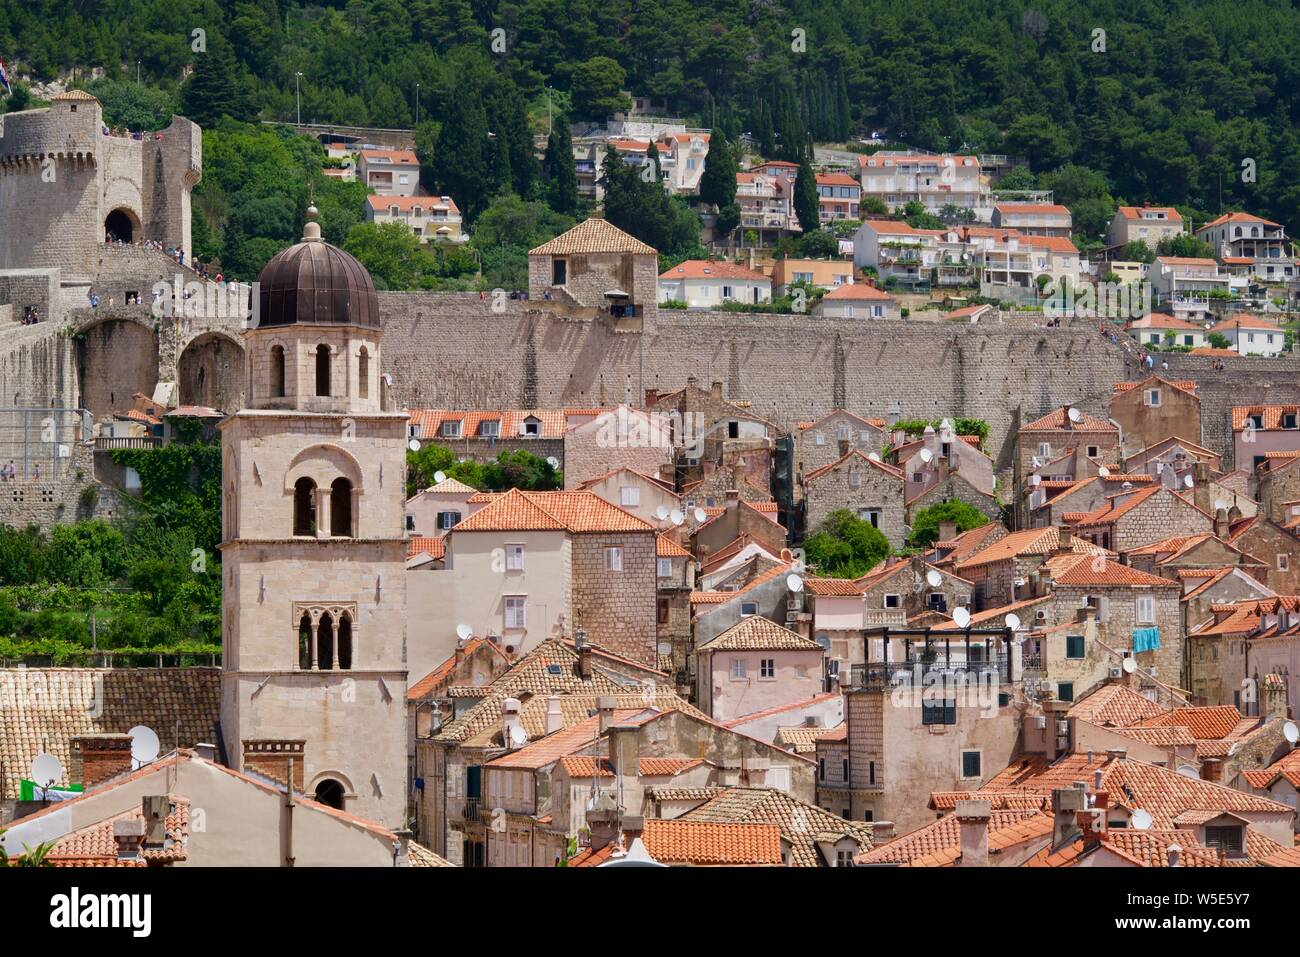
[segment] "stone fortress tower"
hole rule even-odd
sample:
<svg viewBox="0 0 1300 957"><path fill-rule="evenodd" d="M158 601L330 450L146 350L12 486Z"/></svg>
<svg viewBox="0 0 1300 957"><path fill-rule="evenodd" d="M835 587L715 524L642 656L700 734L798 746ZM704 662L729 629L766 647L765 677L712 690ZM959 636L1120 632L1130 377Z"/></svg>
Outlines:
<svg viewBox="0 0 1300 957"><path fill-rule="evenodd" d="M101 104L92 94L74 90L55 96L50 107L0 116L0 233L0 270L60 269L63 282L86 282L96 277L101 246L108 230L124 241L154 240L184 250L188 261L191 251L190 216L191 189L202 176L202 135L198 125L179 116L162 132L144 134L142 139L105 135Z"/></svg>
<svg viewBox="0 0 1300 957"><path fill-rule="evenodd" d="M381 326L375 289L369 274L352 256L322 241L312 208L302 241L273 257L260 274L259 312L246 336L247 406L222 422L223 490L223 668L221 729L231 766L282 778L292 756L294 784L311 797L390 827L404 827L407 807L404 483L408 417L399 411L386 411L380 367Z"/></svg>

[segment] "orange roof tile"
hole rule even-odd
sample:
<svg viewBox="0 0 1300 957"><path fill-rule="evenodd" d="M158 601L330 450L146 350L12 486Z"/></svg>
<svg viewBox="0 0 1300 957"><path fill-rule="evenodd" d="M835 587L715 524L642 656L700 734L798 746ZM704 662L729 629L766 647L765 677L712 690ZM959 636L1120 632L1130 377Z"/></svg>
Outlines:
<svg viewBox="0 0 1300 957"><path fill-rule="evenodd" d="M708 821L664 820L651 818L644 822L642 841L650 856L661 863L708 865L780 865L782 861L780 828L776 824L756 823L725 823Z"/></svg>
<svg viewBox="0 0 1300 957"><path fill-rule="evenodd" d="M553 256L614 253L641 255L658 255L656 250L601 218L589 218L546 243L529 250L529 256L542 255Z"/></svg>
<svg viewBox="0 0 1300 957"><path fill-rule="evenodd" d="M739 279L757 282L770 282L769 277L743 266L724 260L687 260L666 270L659 276L660 280L720 278Z"/></svg>
<svg viewBox="0 0 1300 957"><path fill-rule="evenodd" d="M480 509L456 525L448 534L478 531L563 530L573 533L604 532L654 532L654 526L586 490L535 492L513 489L494 497Z"/></svg>
<svg viewBox="0 0 1300 957"><path fill-rule="evenodd" d="M1079 409L1079 421L1075 422L1070 421L1068 415L1068 407L1059 407L1020 428L1019 433L1031 433L1060 431L1079 432L1118 433L1117 427Z"/></svg>

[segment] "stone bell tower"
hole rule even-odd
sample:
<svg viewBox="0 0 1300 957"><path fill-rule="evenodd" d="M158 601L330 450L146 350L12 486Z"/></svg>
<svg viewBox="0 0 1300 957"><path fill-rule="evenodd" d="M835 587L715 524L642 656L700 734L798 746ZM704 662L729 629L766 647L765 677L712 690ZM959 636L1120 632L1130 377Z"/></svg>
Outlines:
<svg viewBox="0 0 1300 957"><path fill-rule="evenodd" d="M407 416L384 408L380 370L381 325L373 281L354 257L322 241L312 207L302 241L269 260L259 277L258 309L246 337L247 389L244 408L222 422L223 665L221 731L230 765L283 780L292 757L294 786L315 799L393 828L405 827L407 800L404 481Z"/></svg>

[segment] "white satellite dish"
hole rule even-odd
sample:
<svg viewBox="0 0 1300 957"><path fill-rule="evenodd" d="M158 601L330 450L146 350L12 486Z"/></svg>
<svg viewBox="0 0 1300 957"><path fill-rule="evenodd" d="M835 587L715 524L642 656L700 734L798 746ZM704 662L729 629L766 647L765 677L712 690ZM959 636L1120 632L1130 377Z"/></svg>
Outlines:
<svg viewBox="0 0 1300 957"><path fill-rule="evenodd" d="M560 462L557 457L553 456L549 456L546 461L553 469L558 469L560 465Z"/></svg>
<svg viewBox="0 0 1300 957"><path fill-rule="evenodd" d="M30 779L42 788L60 781L63 776L63 766L57 757L47 752L40 752L33 758L29 769Z"/></svg>
<svg viewBox="0 0 1300 957"><path fill-rule="evenodd" d="M876 452L874 451L869 453L867 457L870 461L877 462L881 462L881 456Z"/></svg>
<svg viewBox="0 0 1300 957"><path fill-rule="evenodd" d="M803 579L798 574L790 574L786 580L788 589L793 593L797 593L802 591L804 587Z"/></svg>
<svg viewBox="0 0 1300 957"><path fill-rule="evenodd" d="M926 580L932 588L937 588L942 584L943 578L942 574L936 569L931 568L926 572Z"/></svg>
<svg viewBox="0 0 1300 957"><path fill-rule="evenodd" d="M1071 407L1067 410L1068 417L1071 422L1076 423L1080 422L1082 418L1082 413L1077 408Z"/></svg>
<svg viewBox="0 0 1300 957"><path fill-rule="evenodd" d="M1110 470L1106 467L1103 466L1098 469L1098 475L1102 478L1106 478L1110 476Z"/></svg>
<svg viewBox="0 0 1300 957"><path fill-rule="evenodd" d="M456 633L461 640L467 640L472 636L473 632L472 627L464 623L457 624Z"/></svg>
<svg viewBox="0 0 1300 957"><path fill-rule="evenodd" d="M668 518L670 511L666 505L661 505L656 508L655 514L658 519L662 521Z"/></svg>
<svg viewBox="0 0 1300 957"><path fill-rule="evenodd" d="M1183 484L1186 488L1190 488L1194 487L1194 479L1192 475L1188 474L1183 477Z"/></svg>
<svg viewBox="0 0 1300 957"><path fill-rule="evenodd" d="M971 618L970 612L965 607L957 607L954 611L952 616L954 621L959 628L964 628L969 625Z"/></svg>
<svg viewBox="0 0 1300 957"><path fill-rule="evenodd" d="M1184 764L1178 767L1177 772L1180 775L1193 780L1200 780L1200 772L1193 766L1188 764Z"/></svg>
<svg viewBox="0 0 1300 957"><path fill-rule="evenodd" d="M1015 613L1010 613L1005 618L1005 624L1007 628L1013 631L1019 630L1021 623L1020 619Z"/></svg>
<svg viewBox="0 0 1300 957"><path fill-rule="evenodd" d="M1283 734L1287 741L1293 745L1300 741L1300 728L1294 722L1288 721L1283 728Z"/></svg>
<svg viewBox="0 0 1300 957"><path fill-rule="evenodd" d="M129 729L128 734L132 740L131 752L133 761L137 762L137 767L150 763L157 758L160 750L160 744L157 734L147 726L139 725Z"/></svg>
<svg viewBox="0 0 1300 957"><path fill-rule="evenodd" d="M922 462L927 464L932 461L934 457L932 452L928 449L923 449L919 451L919 456Z"/></svg>
<svg viewBox="0 0 1300 957"><path fill-rule="evenodd" d="M421 447L420 442L416 439L411 439L408 444L408 448L413 452L418 452Z"/></svg>
<svg viewBox="0 0 1300 957"><path fill-rule="evenodd" d="M435 472L434 477L435 485L440 484L446 481L447 477L443 471L440 470Z"/></svg>
<svg viewBox="0 0 1300 957"><path fill-rule="evenodd" d="M527 743L528 738L527 733L521 725L516 724L511 726L510 733L510 739L511 743L517 746L521 746Z"/></svg>
<svg viewBox="0 0 1300 957"><path fill-rule="evenodd" d="M1125 657L1122 662L1122 670L1128 674L1132 674L1136 672L1137 668L1136 661L1131 657Z"/></svg>
<svg viewBox="0 0 1300 957"><path fill-rule="evenodd" d="M705 509L697 506L693 511L693 515L695 522L702 523L706 521L708 517L708 515Z"/></svg>
<svg viewBox="0 0 1300 957"><path fill-rule="evenodd" d="M675 509L670 512L670 519L674 525L678 526L682 525L685 520L685 518L681 510Z"/></svg>
<svg viewBox="0 0 1300 957"><path fill-rule="evenodd" d="M1151 828L1154 820L1151 814L1144 809L1137 809L1132 812L1131 822L1132 828L1136 830L1147 830Z"/></svg>

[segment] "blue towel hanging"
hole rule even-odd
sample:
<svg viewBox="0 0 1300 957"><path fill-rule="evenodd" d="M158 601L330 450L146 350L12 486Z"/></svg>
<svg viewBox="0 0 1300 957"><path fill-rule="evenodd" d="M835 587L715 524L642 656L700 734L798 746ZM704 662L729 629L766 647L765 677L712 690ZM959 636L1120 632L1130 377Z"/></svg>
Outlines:
<svg viewBox="0 0 1300 957"><path fill-rule="evenodd" d="M1133 649L1134 653L1157 650L1161 647L1160 640L1159 627L1151 627L1135 629L1132 634Z"/></svg>

